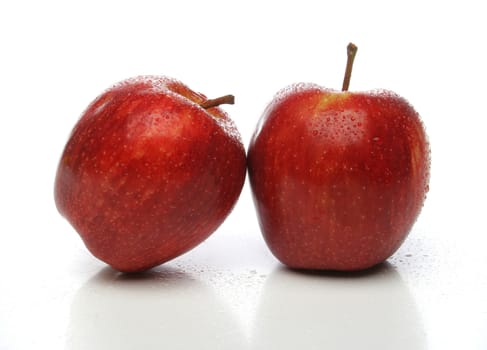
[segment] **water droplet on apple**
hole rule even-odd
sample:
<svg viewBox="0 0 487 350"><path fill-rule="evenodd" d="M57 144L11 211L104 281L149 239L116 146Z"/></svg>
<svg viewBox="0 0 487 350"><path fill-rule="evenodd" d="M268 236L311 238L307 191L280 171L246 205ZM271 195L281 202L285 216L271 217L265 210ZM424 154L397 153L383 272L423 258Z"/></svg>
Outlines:
<svg viewBox="0 0 487 350"><path fill-rule="evenodd" d="M353 143L360 140L365 134L365 129L366 113L353 110L343 109L339 109L335 110L325 110L322 115L316 115L309 123L310 132L316 136L315 130L321 138L324 142L332 142L338 146L342 146L346 144Z"/></svg>
<svg viewBox="0 0 487 350"><path fill-rule="evenodd" d="M297 83L288 86L282 89L276 93L273 99L273 104L278 103L288 96L294 94L304 91L311 91L316 90L316 92L320 92L323 88L316 84L310 83Z"/></svg>

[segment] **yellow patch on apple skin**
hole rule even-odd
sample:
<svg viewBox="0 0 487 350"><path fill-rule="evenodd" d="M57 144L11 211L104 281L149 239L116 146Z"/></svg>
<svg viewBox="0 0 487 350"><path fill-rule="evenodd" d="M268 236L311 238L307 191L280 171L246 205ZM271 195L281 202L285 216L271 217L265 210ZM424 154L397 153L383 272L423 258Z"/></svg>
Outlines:
<svg viewBox="0 0 487 350"><path fill-rule="evenodd" d="M331 91L329 93L323 96L322 97L317 106L317 109L321 109L330 107L334 107L334 105L340 104L351 96L351 92Z"/></svg>
<svg viewBox="0 0 487 350"><path fill-rule="evenodd" d="M362 141L366 134L367 120L367 111L345 107L343 103L352 95L348 92L331 92L320 99L311 119L307 124L310 134L317 140L323 142L340 146L357 143Z"/></svg>

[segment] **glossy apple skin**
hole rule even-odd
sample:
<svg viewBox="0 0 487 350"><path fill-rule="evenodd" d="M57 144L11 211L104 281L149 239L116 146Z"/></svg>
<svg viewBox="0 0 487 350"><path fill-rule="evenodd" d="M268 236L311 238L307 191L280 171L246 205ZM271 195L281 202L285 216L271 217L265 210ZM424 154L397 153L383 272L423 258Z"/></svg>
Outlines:
<svg viewBox="0 0 487 350"><path fill-rule="evenodd" d="M407 101L391 92L383 91L357 93L333 91L314 85L301 84L292 86L280 92L266 109L251 140L248 151L249 178L260 225L265 241L274 255L284 264L292 268L347 271L366 269L384 261L396 251L408 234L420 212L429 187L430 152L428 140L419 116Z"/></svg>
<svg viewBox="0 0 487 350"><path fill-rule="evenodd" d="M236 203L244 183L246 168L245 150L236 127L225 112L216 106L205 111L199 104L207 99L204 95L192 91L180 82L166 77L142 76L124 81L110 88L92 102L75 126L60 159L55 182L55 200L58 210L75 228L92 254L118 270L126 272L142 271L163 263L191 249L208 237L224 220Z"/></svg>

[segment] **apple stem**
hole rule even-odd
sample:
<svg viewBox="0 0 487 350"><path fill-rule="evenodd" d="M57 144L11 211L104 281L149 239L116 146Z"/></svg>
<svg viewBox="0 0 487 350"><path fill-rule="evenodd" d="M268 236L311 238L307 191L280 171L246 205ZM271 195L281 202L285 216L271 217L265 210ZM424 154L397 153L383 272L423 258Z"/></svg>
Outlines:
<svg viewBox="0 0 487 350"><path fill-rule="evenodd" d="M207 100L200 103L200 106L205 109L206 109L218 106L222 104L234 104L235 100L235 99L233 95L226 95L213 99L207 99Z"/></svg>
<svg viewBox="0 0 487 350"><path fill-rule="evenodd" d="M345 74L342 87L342 91L348 91L350 83L353 65L354 60L358 49L356 45L352 43L349 43L347 47L347 62L346 67Z"/></svg>

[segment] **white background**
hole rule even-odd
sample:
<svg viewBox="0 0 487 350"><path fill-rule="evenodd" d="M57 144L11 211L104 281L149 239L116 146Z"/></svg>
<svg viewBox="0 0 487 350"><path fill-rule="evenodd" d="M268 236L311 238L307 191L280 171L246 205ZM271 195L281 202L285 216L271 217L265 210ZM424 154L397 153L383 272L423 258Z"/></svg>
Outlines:
<svg viewBox="0 0 487 350"><path fill-rule="evenodd" d="M486 82L485 11L481 1L275 1L110 1L2 1L0 12L0 349L10 349L323 349L487 349L487 268L485 215L487 190L485 179ZM421 215L402 248L383 266L355 277L338 274L311 275L296 273L283 268L268 251L261 237L247 184L233 213L214 235L192 251L142 276L129 277L115 273L89 254L76 233L56 211L53 198L53 183L57 162L70 131L85 107L104 89L121 79L140 74L161 74L178 78L194 89L212 97L230 93L236 96L235 106L224 106L239 128L246 145L266 104L279 89L294 82L312 82L340 89L345 63L345 47L351 40L359 47L350 90L390 89L407 98L423 117L432 147L431 189Z"/></svg>

